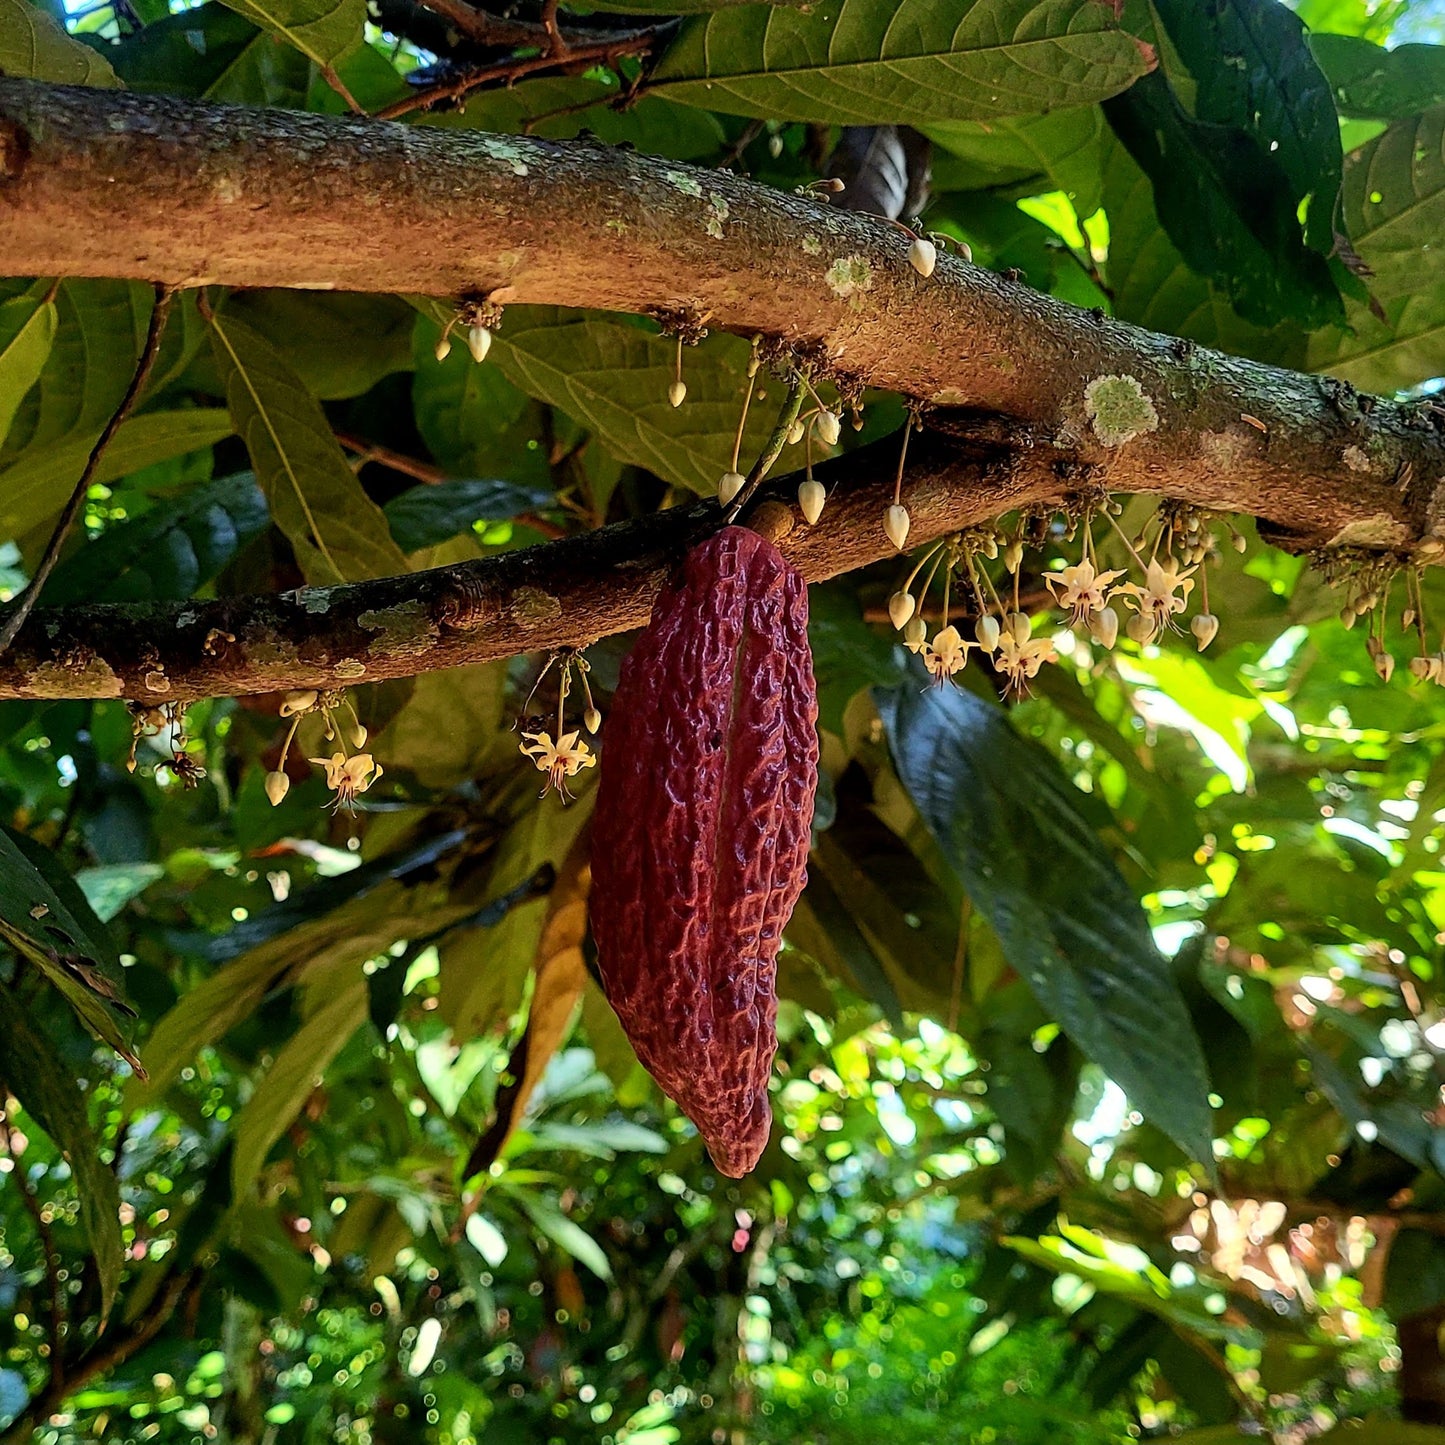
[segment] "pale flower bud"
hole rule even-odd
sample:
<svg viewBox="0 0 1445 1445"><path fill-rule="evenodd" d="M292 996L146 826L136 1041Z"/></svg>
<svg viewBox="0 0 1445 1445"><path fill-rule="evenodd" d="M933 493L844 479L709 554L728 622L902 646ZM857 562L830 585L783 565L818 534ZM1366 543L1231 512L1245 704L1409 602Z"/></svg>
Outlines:
<svg viewBox="0 0 1445 1445"><path fill-rule="evenodd" d="M1422 655L1411 658L1409 665L1409 669L1413 677L1418 680L1425 680L1430 677L1432 658Z"/></svg>
<svg viewBox="0 0 1445 1445"><path fill-rule="evenodd" d="M815 480L806 480L798 487L798 502L805 519L809 525L815 524L820 517L826 502L826 490L822 483Z"/></svg>
<svg viewBox="0 0 1445 1445"><path fill-rule="evenodd" d="M973 254L970 245L965 241L961 240L957 240L954 245L962 259L970 263L973 261Z"/></svg>
<svg viewBox="0 0 1445 1445"><path fill-rule="evenodd" d="M1130 638L1142 645L1148 644L1154 640L1155 630L1153 622L1147 615L1140 613L1130 617L1126 629Z"/></svg>
<svg viewBox="0 0 1445 1445"><path fill-rule="evenodd" d="M289 790L289 777L284 771L276 770L267 772L264 785L266 793L272 806L277 806L284 800Z"/></svg>
<svg viewBox="0 0 1445 1445"><path fill-rule="evenodd" d="M1031 635L1031 620L1027 615L1020 612L1006 614L1005 625L1016 643L1023 643L1028 641Z"/></svg>
<svg viewBox="0 0 1445 1445"><path fill-rule="evenodd" d="M729 471L721 477L718 488L718 499L723 506L730 505L746 484L746 477L741 473L734 471Z"/></svg>
<svg viewBox="0 0 1445 1445"><path fill-rule="evenodd" d="M805 423L801 420L795 420L791 425L787 434L787 444L794 445L802 441L805 433Z"/></svg>
<svg viewBox="0 0 1445 1445"><path fill-rule="evenodd" d="M315 689L288 690L279 711L281 717L291 717L311 710L317 702L318 693Z"/></svg>
<svg viewBox="0 0 1445 1445"><path fill-rule="evenodd" d="M1117 612L1112 606L1106 606L1089 617L1089 630L1096 641L1106 649L1112 649L1117 639L1119 628L1119 617Z"/></svg>
<svg viewBox="0 0 1445 1445"><path fill-rule="evenodd" d="M594 704L585 710L583 717L584 726L589 733L595 734L600 726L602 719L600 711Z"/></svg>
<svg viewBox="0 0 1445 1445"><path fill-rule="evenodd" d="M823 410L817 415L816 428L820 439L827 445L832 446L838 444L841 428L841 419L837 413L827 410Z"/></svg>
<svg viewBox="0 0 1445 1445"><path fill-rule="evenodd" d="M1004 551L1004 555L1006 570L1012 574L1018 570L1022 561L1024 549L1022 541L1018 539L1014 539L1008 542Z"/></svg>
<svg viewBox="0 0 1445 1445"><path fill-rule="evenodd" d="M670 384L668 391L668 398L672 408L677 408L682 405L687 393L686 383L679 379Z"/></svg>
<svg viewBox="0 0 1445 1445"><path fill-rule="evenodd" d="M991 615L985 614L978 619L975 628L975 636L980 646L987 652L991 653L995 651L998 645L1001 630L998 619Z"/></svg>
<svg viewBox="0 0 1445 1445"><path fill-rule="evenodd" d="M439 361L443 361L449 356L451 349L451 342L448 335L442 334L436 343L434 349L435 358Z"/></svg>
<svg viewBox="0 0 1445 1445"><path fill-rule="evenodd" d="M1340 613L1340 620L1346 629L1352 629L1359 615L1354 606L1347 603Z"/></svg>
<svg viewBox="0 0 1445 1445"><path fill-rule="evenodd" d="M925 278L932 276L936 265L937 251L933 243L923 238L914 238L909 249L909 260L914 269Z"/></svg>
<svg viewBox="0 0 1445 1445"><path fill-rule="evenodd" d="M1382 681L1389 683L1395 667L1395 658L1388 652L1382 652L1375 660L1375 670Z"/></svg>
<svg viewBox="0 0 1445 1445"><path fill-rule="evenodd" d="M914 616L903 630L904 643L913 651L918 652L926 642L927 634L926 622L922 617Z"/></svg>
<svg viewBox="0 0 1445 1445"><path fill-rule="evenodd" d="M1197 642L1198 650L1201 652L1207 648L1218 632L1219 620L1216 615L1208 613L1199 613L1191 619L1190 629Z"/></svg>
<svg viewBox="0 0 1445 1445"><path fill-rule="evenodd" d="M368 729L357 721L349 731L352 746L359 750L364 748L368 739Z"/></svg>
<svg viewBox="0 0 1445 1445"><path fill-rule="evenodd" d="M467 343L474 361L479 364L484 361L489 351L492 340L491 332L484 325L476 324L469 328L467 335Z"/></svg>
<svg viewBox="0 0 1445 1445"><path fill-rule="evenodd" d="M906 507L896 503L886 507L884 515L884 531L897 550L901 552L905 547L910 527L910 517Z"/></svg>
<svg viewBox="0 0 1445 1445"><path fill-rule="evenodd" d="M909 592L901 591L891 595L888 606L889 614L895 629L901 630L905 628L914 615L916 604L914 597Z"/></svg>

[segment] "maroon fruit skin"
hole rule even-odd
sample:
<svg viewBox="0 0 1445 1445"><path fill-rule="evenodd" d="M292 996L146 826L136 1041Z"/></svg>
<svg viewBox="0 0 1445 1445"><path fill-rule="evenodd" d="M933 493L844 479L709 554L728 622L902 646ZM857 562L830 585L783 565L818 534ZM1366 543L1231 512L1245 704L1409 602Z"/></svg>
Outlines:
<svg viewBox="0 0 1445 1445"><path fill-rule="evenodd" d="M591 921L604 988L641 1062L698 1127L720 1172L738 1178L753 1169L768 1141L772 1119L767 1089L776 1043L776 960L785 926L804 886L817 780L816 690L809 644L806 582L771 543L748 529L729 526L693 550L657 600L651 621L624 662L606 729L593 827Z"/></svg>

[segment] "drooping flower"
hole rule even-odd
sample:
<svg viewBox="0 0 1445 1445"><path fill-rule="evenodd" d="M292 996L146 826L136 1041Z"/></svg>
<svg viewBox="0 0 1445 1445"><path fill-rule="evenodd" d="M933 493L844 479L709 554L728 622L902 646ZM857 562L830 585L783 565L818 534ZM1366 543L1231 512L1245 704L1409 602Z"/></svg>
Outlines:
<svg viewBox="0 0 1445 1445"><path fill-rule="evenodd" d="M956 627L949 625L939 630L931 641L922 646L922 654L925 665L937 684L941 684L965 666L967 654L971 644L964 641Z"/></svg>
<svg viewBox="0 0 1445 1445"><path fill-rule="evenodd" d="M1099 612L1107 605L1112 585L1120 577L1125 575L1122 569L1097 572L1091 562L1086 559L1074 565L1063 568L1059 573L1046 575L1044 581L1054 590L1056 601L1060 607L1070 609L1070 623L1076 626L1087 621L1090 615Z"/></svg>
<svg viewBox="0 0 1445 1445"><path fill-rule="evenodd" d="M351 808L357 795L366 791L383 775L383 769L369 753L358 753L348 758L344 753L337 751L328 758L310 758L310 762L325 769L327 786L336 794L335 806Z"/></svg>
<svg viewBox="0 0 1445 1445"><path fill-rule="evenodd" d="M1146 620L1150 640L1172 625L1172 618L1186 610L1188 597L1194 586L1193 568L1182 568L1176 558L1171 557L1163 561L1153 560L1148 564L1144 586L1131 582L1120 584L1117 590L1124 595L1139 617ZM1144 622L1136 629L1131 627L1130 636L1144 633Z"/></svg>
<svg viewBox="0 0 1445 1445"><path fill-rule="evenodd" d="M1056 660L1057 655L1052 640L1045 638L1020 638L1015 630L1004 628L994 659L994 666L1005 676L1007 691L1016 696L1028 693L1028 682L1036 676L1044 663Z"/></svg>
<svg viewBox="0 0 1445 1445"><path fill-rule="evenodd" d="M522 734L521 751L532 758L537 769L548 775L548 787L556 790L564 799L572 797L565 781L584 768L593 766L597 761L588 744L580 738L580 730L573 730L554 741L549 733L542 731Z"/></svg>

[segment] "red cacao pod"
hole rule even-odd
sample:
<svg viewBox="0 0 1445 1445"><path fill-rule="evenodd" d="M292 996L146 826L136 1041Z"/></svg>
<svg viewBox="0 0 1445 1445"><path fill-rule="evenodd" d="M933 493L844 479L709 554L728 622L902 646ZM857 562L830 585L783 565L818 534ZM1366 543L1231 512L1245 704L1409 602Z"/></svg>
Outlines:
<svg viewBox="0 0 1445 1445"><path fill-rule="evenodd" d="M719 1170L738 1178L753 1168L767 1143L772 1122L767 1087L776 1044L776 960L785 927L804 885L817 778L816 692L807 632L807 583L770 542L745 527L727 527L691 551L656 603L651 621L624 662L607 725L593 827L591 918L603 986L641 1062L698 1127Z"/></svg>

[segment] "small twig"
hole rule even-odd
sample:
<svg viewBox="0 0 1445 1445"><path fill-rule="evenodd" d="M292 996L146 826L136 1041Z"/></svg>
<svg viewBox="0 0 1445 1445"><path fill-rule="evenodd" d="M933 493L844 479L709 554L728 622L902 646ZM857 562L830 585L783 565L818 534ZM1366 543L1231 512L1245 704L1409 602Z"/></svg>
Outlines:
<svg viewBox="0 0 1445 1445"><path fill-rule="evenodd" d="M568 45L561 34L557 20L558 0L543 0L540 23L547 37L547 52L555 57L565 56L568 50Z"/></svg>
<svg viewBox="0 0 1445 1445"><path fill-rule="evenodd" d="M376 112L376 119L391 120L443 102L460 100L468 93L490 82L512 83L538 71L556 69L565 74L578 74L599 65L612 65L621 58L647 56L659 36L660 26L583 40L575 33L570 40L558 34L561 50L554 49L547 33L539 28L526 39L515 43L538 47L538 53L482 64L463 73L460 77L423 89ZM460 8L457 0L427 0L433 9L450 16L452 7Z"/></svg>
<svg viewBox="0 0 1445 1445"><path fill-rule="evenodd" d="M58 521L43 555L29 584L18 599L0 631L0 655L8 649L33 609L45 584L58 561L61 550L82 507L101 456L129 414L146 383L153 368L174 292L169 285L156 285L156 297L144 345L127 391L91 449L79 479Z"/></svg>
<svg viewBox="0 0 1445 1445"><path fill-rule="evenodd" d="M52 1234L39 1202L29 1183L21 1156L17 1151L9 1115L10 1102L0 1097L0 1133L3 1133L5 1150L11 1161L23 1204L33 1221L41 1244L47 1281L50 1346L50 1381L45 1392L59 1397L65 1389L64 1343L65 1325L62 1288Z"/></svg>
<svg viewBox="0 0 1445 1445"><path fill-rule="evenodd" d="M787 438L801 410L804 397L804 379L797 373L789 383L789 390L773 430L762 452L750 470L746 483L728 512L728 522L734 521L753 496L787 443Z"/></svg>
<svg viewBox="0 0 1445 1445"><path fill-rule="evenodd" d="M740 159L746 148L754 142L765 128L765 122L761 120L752 120L746 125L738 138L728 149L716 164L716 169L731 169Z"/></svg>

